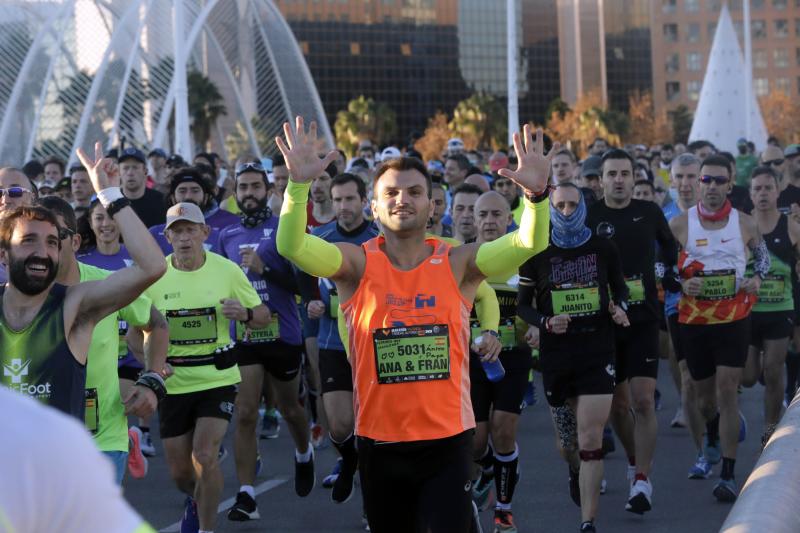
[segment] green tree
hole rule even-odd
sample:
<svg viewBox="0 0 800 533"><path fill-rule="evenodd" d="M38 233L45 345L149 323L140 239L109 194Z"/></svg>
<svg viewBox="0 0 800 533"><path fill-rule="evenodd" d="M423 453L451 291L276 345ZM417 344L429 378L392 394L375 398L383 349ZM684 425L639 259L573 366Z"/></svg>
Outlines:
<svg viewBox="0 0 800 533"><path fill-rule="evenodd" d="M467 149L481 149L490 147L495 150L506 145L508 133L507 124L507 112L504 106L489 94L480 92L472 95L468 98L459 102L453 112L453 118L449 124L449 129L462 139Z"/></svg>
<svg viewBox="0 0 800 533"><path fill-rule="evenodd" d="M227 110L222 96L217 85L201 72L193 69L187 76L188 100L189 115L192 121L192 133L196 146L203 151L211 137L212 130L221 116L227 115Z"/></svg>
<svg viewBox="0 0 800 533"><path fill-rule="evenodd" d="M251 141L246 127L242 122L237 121L233 132L229 133L226 137L225 144L227 155L231 163L244 154L252 154L253 151ZM254 116L250 122L255 136L255 140L262 152L267 152L266 148L271 144L272 137L267 129L260 119Z"/></svg>
<svg viewBox="0 0 800 533"><path fill-rule="evenodd" d="M679 142L683 143L687 142L691 129L693 121L693 115L685 105L681 104L668 114L674 134L674 142Z"/></svg>
<svg viewBox="0 0 800 533"><path fill-rule="evenodd" d="M361 95L359 97L350 101L346 110L338 111L334 127L337 146L346 152L350 156L354 155L359 142L366 138L379 145L384 144L392 139L396 134L397 130L396 113L386 104Z"/></svg>

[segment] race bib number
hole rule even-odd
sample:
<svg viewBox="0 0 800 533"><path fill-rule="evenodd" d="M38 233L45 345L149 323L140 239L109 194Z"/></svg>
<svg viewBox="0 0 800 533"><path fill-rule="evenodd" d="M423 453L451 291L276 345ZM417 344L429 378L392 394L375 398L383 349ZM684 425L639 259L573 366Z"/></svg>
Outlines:
<svg viewBox="0 0 800 533"><path fill-rule="evenodd" d="M758 294L759 301L766 303L779 303L785 301L785 280L784 276L778 275L768 275L762 280Z"/></svg>
<svg viewBox="0 0 800 533"><path fill-rule="evenodd" d="M328 306L328 314L331 319L336 320L338 316L339 301L338 294L332 292L330 295L330 302Z"/></svg>
<svg viewBox="0 0 800 533"><path fill-rule="evenodd" d="M216 342L218 337L216 311L214 307L207 308L168 310L166 314L169 328L170 344L177 345L190 345Z"/></svg>
<svg viewBox="0 0 800 533"><path fill-rule="evenodd" d="M422 325L413 326L377 329L373 331L373 341L378 383L385 384L449 379L450 373L448 325Z"/></svg>
<svg viewBox="0 0 800 533"><path fill-rule="evenodd" d="M85 426L92 434L96 434L99 429L99 408L98 397L96 388L91 388L89 389L85 389Z"/></svg>
<svg viewBox="0 0 800 533"><path fill-rule="evenodd" d="M700 295L697 298L701 300L716 300L729 299L735 297L736 291L736 279L734 270L719 270L717 271L706 271L698 272L697 276L702 278L703 282Z"/></svg>
<svg viewBox="0 0 800 533"><path fill-rule="evenodd" d="M645 300L645 292L641 275L628 278L625 278L625 282L629 291L628 305L642 304Z"/></svg>
<svg viewBox="0 0 800 533"><path fill-rule="evenodd" d="M247 330L243 323L236 321L236 339L251 343L263 343L275 341L280 338L278 314L272 314L271 320L268 326L264 328Z"/></svg>
<svg viewBox="0 0 800 533"><path fill-rule="evenodd" d="M580 317L597 315L600 311L600 298L599 289L596 285L584 286L575 286L571 284L565 284L551 291L551 295L554 315L565 314Z"/></svg>
<svg viewBox="0 0 800 533"><path fill-rule="evenodd" d="M501 343L503 351L510 350L517 347L516 330L513 319L505 320L501 319L498 332L500 336L499 339ZM470 340L471 344L477 337L481 336L483 330L477 321L472 321L470 330L471 334Z"/></svg>
<svg viewBox="0 0 800 533"><path fill-rule="evenodd" d="M118 323L118 333L120 337L125 337L128 331L128 326L127 322L123 320L119 320Z"/></svg>

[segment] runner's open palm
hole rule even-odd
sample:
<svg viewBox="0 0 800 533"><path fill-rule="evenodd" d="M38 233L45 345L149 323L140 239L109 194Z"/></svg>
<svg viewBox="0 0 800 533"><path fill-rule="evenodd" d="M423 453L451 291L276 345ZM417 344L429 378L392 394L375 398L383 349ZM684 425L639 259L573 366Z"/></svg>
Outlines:
<svg viewBox="0 0 800 533"><path fill-rule="evenodd" d="M311 181L320 176L327 166L334 161L337 155L337 151L331 151L323 158L319 157L316 150L317 136L317 127L316 122L312 121L306 133L303 117L297 116L294 131L289 122L284 122L284 132L285 140L277 136L275 140L285 159L292 181L302 183Z"/></svg>
<svg viewBox="0 0 800 533"><path fill-rule="evenodd" d="M543 133L540 128L536 130L536 139L534 143L529 125L525 125L523 129L524 143L519 133L514 134L513 141L518 163L516 170L502 169L498 172L501 176L510 179L526 190L526 194L540 193L548 184L551 166L551 161L554 155L560 148L560 144L555 141L549 153L545 154L543 144Z"/></svg>
<svg viewBox="0 0 800 533"><path fill-rule="evenodd" d="M93 161L82 148L78 148L77 155L81 163L86 169L95 191L98 192L109 187L120 187L120 179L117 167L112 159L104 157L101 142L95 142L95 157Z"/></svg>

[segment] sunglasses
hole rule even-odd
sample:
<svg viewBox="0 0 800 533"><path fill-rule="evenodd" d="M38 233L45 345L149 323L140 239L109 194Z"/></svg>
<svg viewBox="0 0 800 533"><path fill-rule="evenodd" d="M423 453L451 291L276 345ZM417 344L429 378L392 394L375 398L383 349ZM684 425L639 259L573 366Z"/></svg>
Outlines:
<svg viewBox="0 0 800 533"><path fill-rule="evenodd" d="M718 176L702 175L699 179L700 182L704 184L709 184L713 182L717 185L723 185L727 184L730 180L727 176Z"/></svg>
<svg viewBox="0 0 800 533"><path fill-rule="evenodd" d="M260 173L265 174L266 172L263 166L260 162L248 162L240 164L236 168L236 177L243 173L250 171L254 171Z"/></svg>
<svg viewBox="0 0 800 533"><path fill-rule="evenodd" d="M657 193L665 193L666 191L665 189L661 188L654 188L654 191Z"/></svg>
<svg viewBox="0 0 800 533"><path fill-rule="evenodd" d="M764 160L763 165L768 166L779 166L783 164L785 160L786 159L773 159L775 160L765 161Z"/></svg>
<svg viewBox="0 0 800 533"><path fill-rule="evenodd" d="M59 240L64 240L69 238L76 234L76 232L68 228L62 228L59 228L58 234Z"/></svg>
<svg viewBox="0 0 800 533"><path fill-rule="evenodd" d="M24 193L31 191L23 187L13 186L5 189L0 188L0 197L7 195L10 198L18 198L22 197Z"/></svg>

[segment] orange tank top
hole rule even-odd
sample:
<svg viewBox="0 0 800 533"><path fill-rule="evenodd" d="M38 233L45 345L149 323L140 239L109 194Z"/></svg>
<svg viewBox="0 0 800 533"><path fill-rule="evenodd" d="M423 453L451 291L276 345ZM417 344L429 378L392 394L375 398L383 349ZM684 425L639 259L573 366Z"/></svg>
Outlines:
<svg viewBox="0 0 800 533"><path fill-rule="evenodd" d="M357 435L381 441L402 442L447 438L475 427L470 395L469 364L469 319L471 304L462 295L451 270L449 259L450 245L431 238L425 243L434 249L433 254L412 270L402 271L395 268L380 247L385 242L382 235L362 244L366 257L365 271L357 289L349 300L340 304L347 326L354 387L354 407Z"/></svg>

